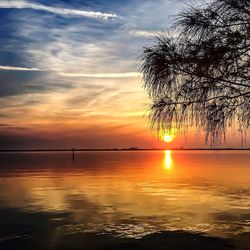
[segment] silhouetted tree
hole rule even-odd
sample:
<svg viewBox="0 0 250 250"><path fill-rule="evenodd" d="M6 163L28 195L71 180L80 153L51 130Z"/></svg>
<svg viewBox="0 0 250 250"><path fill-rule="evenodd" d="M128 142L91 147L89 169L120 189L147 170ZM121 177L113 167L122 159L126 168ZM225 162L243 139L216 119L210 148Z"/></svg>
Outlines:
<svg viewBox="0 0 250 250"><path fill-rule="evenodd" d="M234 125L242 132L246 132L250 124L250 74L249 70L250 62L250 0L216 0L204 6L191 6L178 15L171 31L157 36L154 43L150 46L144 48L142 56L142 65L141 70L143 74L144 85L153 101L150 118L152 127L158 131L164 133L176 127L180 132L193 125L206 132L206 140L212 144L219 142L221 138L225 138L227 128Z"/></svg>

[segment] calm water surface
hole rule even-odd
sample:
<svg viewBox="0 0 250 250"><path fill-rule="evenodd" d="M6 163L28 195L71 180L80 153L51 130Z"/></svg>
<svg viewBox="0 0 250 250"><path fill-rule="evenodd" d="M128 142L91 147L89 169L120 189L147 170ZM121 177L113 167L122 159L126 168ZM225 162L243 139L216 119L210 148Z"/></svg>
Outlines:
<svg viewBox="0 0 250 250"><path fill-rule="evenodd" d="M201 232L207 235L225 238L233 238L250 232L250 151L125 151L123 152L77 152L74 162L70 153L0 153L0 218L2 222L0 233L0 241L10 240L14 238L31 237L34 232L44 230L48 233L46 239L53 237L53 242L60 240L60 235L69 235L90 233L103 234L108 234L119 237L139 238L155 232L181 230L189 232Z"/></svg>

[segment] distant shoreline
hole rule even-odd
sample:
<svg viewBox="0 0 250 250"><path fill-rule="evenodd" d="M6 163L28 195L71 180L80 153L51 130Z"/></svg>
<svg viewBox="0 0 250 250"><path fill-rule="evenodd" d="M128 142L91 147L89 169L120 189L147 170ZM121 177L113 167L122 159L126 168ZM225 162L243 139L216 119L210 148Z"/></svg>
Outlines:
<svg viewBox="0 0 250 250"><path fill-rule="evenodd" d="M222 150L233 151L237 150L240 151L244 150L246 151L250 150L250 148L111 148L85 149L81 149L73 148L71 149L2 149L1 148L0 153L9 152L75 152L94 151L159 151L170 150L189 151L204 151L208 150L212 151L216 150L217 151L224 151Z"/></svg>

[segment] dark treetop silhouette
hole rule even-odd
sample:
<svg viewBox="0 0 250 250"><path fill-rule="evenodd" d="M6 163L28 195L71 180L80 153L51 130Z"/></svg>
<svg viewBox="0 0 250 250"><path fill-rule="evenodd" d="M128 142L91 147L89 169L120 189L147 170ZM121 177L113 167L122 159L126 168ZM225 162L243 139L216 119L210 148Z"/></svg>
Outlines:
<svg viewBox="0 0 250 250"><path fill-rule="evenodd" d="M142 71L145 84L144 85L153 101L150 118L152 127L161 133L176 128L180 132L185 132L188 127L193 125L206 132L206 141L213 145L225 137L227 128L235 125L241 133L246 132L250 124L250 75L249 71L250 59L250 0L216 0L203 7L191 6L178 15L171 31L157 36L153 45L144 48L142 56Z"/></svg>

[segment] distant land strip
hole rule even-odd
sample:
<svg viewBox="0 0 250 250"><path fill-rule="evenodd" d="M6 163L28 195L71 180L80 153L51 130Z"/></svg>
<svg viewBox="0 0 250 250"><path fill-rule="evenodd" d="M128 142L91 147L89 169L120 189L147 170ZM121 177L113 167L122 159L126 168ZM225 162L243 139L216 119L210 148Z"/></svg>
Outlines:
<svg viewBox="0 0 250 250"><path fill-rule="evenodd" d="M90 151L154 151L173 150L181 150L185 151L192 150L192 151L199 150L213 150L211 151L217 150L221 151L222 150L250 150L250 148L143 148L131 147L129 148L97 148L89 149L81 148L61 149L0 149L0 153L9 152L71 152Z"/></svg>

